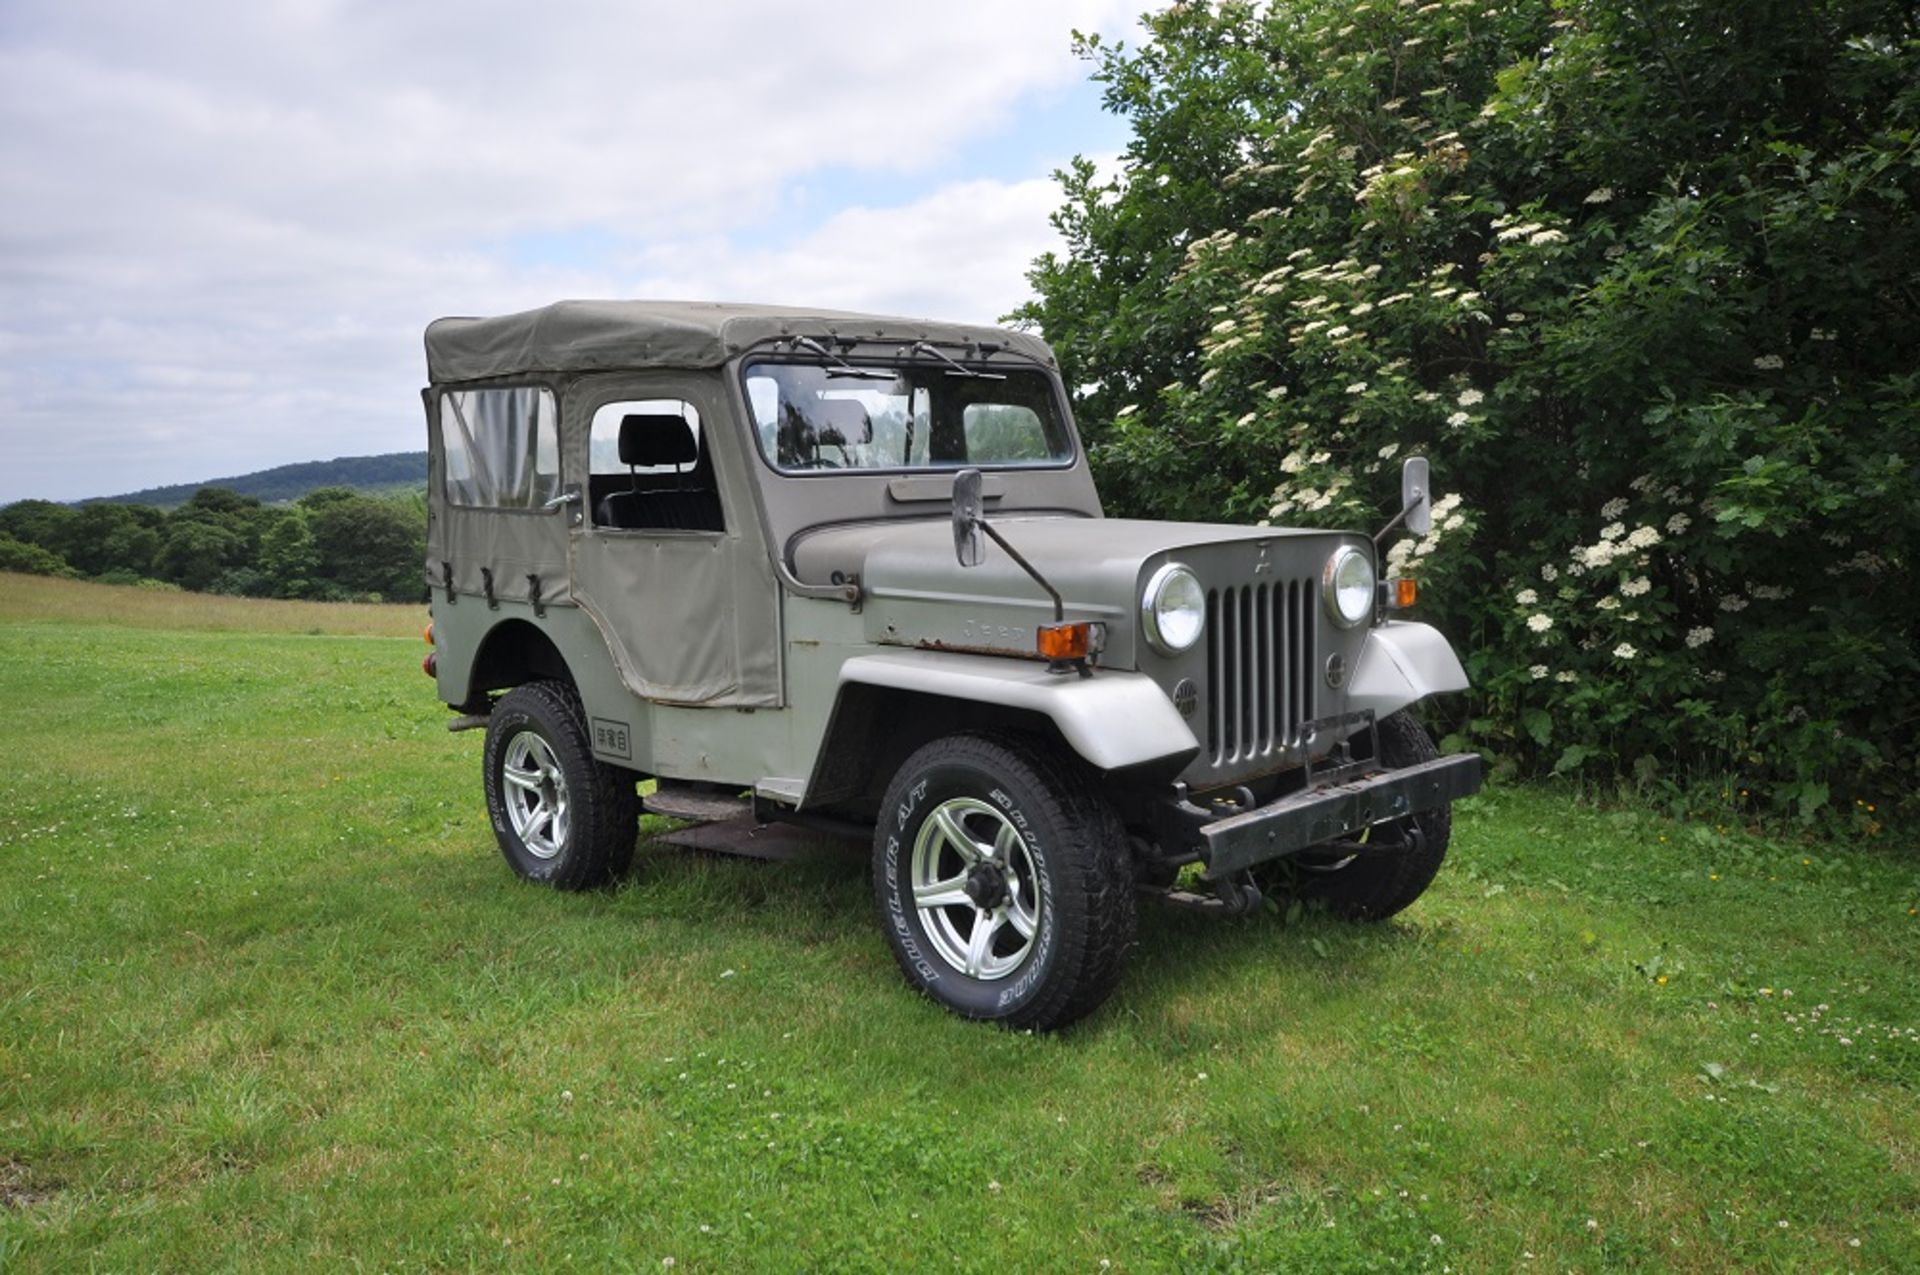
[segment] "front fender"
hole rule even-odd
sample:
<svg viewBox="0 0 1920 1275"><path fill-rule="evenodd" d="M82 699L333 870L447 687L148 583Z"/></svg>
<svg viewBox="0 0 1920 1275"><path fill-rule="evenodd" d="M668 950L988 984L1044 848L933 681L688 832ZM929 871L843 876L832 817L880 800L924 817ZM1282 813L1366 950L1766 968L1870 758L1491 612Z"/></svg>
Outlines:
<svg viewBox="0 0 1920 1275"><path fill-rule="evenodd" d="M1470 681L1446 638L1428 624L1390 621L1371 630L1360 654L1348 690L1349 710L1371 709L1379 719L1433 694L1467 689Z"/></svg>
<svg viewBox="0 0 1920 1275"><path fill-rule="evenodd" d="M1052 673L1040 662L950 652L904 651L855 656L841 667L841 683L893 689L1041 714L1051 720L1074 751L1096 770L1110 771L1157 762L1178 761L1178 770L1197 754L1200 745L1160 685L1142 673L1097 669L1091 677Z"/></svg>

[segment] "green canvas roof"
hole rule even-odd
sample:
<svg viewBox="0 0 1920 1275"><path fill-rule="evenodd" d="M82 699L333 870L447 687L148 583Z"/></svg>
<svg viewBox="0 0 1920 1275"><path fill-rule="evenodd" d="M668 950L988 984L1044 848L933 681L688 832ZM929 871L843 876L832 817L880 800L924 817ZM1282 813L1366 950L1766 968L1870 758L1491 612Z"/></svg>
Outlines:
<svg viewBox="0 0 1920 1275"><path fill-rule="evenodd" d="M491 318L441 318L428 326L425 339L429 377L435 384L538 372L588 371L653 367L712 367L761 342L793 335L956 344L988 341L1051 366L1054 356L1036 336L992 327L817 309L715 303L636 301L564 301L534 310Z"/></svg>

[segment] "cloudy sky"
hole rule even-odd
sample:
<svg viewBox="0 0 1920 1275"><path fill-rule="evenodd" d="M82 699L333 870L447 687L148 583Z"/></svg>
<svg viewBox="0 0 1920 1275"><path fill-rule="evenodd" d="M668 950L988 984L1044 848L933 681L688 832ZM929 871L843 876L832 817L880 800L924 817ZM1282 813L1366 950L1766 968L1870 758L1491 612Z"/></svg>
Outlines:
<svg viewBox="0 0 1920 1275"><path fill-rule="evenodd" d="M1076 153L1111 157L1127 139L1069 48L1072 28L1126 36L1142 0L975 0L969 4L625 0L435 3L412 0L2 0L0 21L0 503L31 496L68 499L241 473L284 462L423 448L421 329L437 315L502 313L566 297L663 297L786 302L991 321L1026 298L1025 265L1055 242L1046 216L1060 201L1049 174Z"/></svg>

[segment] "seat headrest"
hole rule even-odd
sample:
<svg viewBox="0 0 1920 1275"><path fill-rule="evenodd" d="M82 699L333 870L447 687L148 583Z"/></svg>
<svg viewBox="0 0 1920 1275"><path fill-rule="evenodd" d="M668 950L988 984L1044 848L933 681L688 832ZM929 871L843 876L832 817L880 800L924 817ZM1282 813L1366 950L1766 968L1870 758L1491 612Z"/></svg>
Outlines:
<svg viewBox="0 0 1920 1275"><path fill-rule="evenodd" d="M822 444L863 444L871 442L872 434L871 419L865 406L856 399L819 399L808 410L807 415L816 432L817 441Z"/></svg>
<svg viewBox="0 0 1920 1275"><path fill-rule="evenodd" d="M698 446L688 422L679 414L645 413L627 415L622 419L619 434L619 460L621 464L642 467L691 464L698 459Z"/></svg>

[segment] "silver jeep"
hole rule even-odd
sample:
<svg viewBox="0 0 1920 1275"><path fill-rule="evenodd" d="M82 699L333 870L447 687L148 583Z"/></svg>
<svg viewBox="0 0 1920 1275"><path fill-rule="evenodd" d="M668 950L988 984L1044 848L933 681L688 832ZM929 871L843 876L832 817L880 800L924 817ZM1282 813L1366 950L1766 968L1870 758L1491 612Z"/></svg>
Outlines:
<svg viewBox="0 0 1920 1275"><path fill-rule="evenodd" d="M909 982L960 1015L1054 1028L1094 1010L1113 987L1133 939L1137 892L1156 890L1190 906L1243 912L1280 890L1362 920L1392 916L1424 892L1446 854L1451 800L1478 790L1477 756L1441 757L1408 707L1468 682L1450 646L1432 627L1391 617L1412 598L1411 582L1379 580L1375 540L1357 533L1105 519L1051 351L1032 334L828 311L685 303L568 302L502 318L442 318L427 329L432 674L458 728L485 727L485 798L501 851L520 876L571 890L607 883L631 863L640 808L680 817L794 823L870 840L879 922ZM1429 519L1424 461L1409 462L1397 525L1421 531Z"/></svg>

